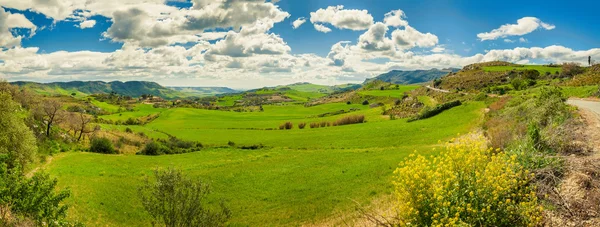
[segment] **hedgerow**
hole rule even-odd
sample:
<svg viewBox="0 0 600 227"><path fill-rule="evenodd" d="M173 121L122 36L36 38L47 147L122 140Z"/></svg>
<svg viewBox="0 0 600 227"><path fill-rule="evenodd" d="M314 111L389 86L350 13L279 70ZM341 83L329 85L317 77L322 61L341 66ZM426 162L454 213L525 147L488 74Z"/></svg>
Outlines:
<svg viewBox="0 0 600 227"><path fill-rule="evenodd" d="M459 106L463 103L462 102L458 100L450 102L444 103L433 108L430 108L426 107L422 110L420 114L414 117L409 119L408 122L429 118L441 113L445 110L458 106Z"/></svg>
<svg viewBox="0 0 600 227"><path fill-rule="evenodd" d="M448 142L438 157L427 158L420 155L411 154L409 159L402 163L400 168L395 171L395 194L398 200L398 225L403 226L536 226L542 222L542 208L538 202L534 187L530 183L534 175L517 163L517 156L486 148L486 140L481 137L476 139L461 139L453 142Z"/></svg>

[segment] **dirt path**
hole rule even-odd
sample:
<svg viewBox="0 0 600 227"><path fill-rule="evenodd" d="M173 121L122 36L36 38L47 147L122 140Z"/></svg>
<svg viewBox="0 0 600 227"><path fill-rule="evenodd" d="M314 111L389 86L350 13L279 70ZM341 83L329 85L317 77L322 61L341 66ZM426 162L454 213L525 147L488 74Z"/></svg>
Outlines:
<svg viewBox="0 0 600 227"><path fill-rule="evenodd" d="M54 157L54 156L51 155L47 157L46 161L42 164L33 169L28 173L25 175L29 178L31 177L37 172L41 169L45 169L52 161Z"/></svg>
<svg viewBox="0 0 600 227"><path fill-rule="evenodd" d="M578 99L569 99L567 102L568 104L576 106L590 111L595 113L599 118L600 116L600 102L595 101L591 101Z"/></svg>
<svg viewBox="0 0 600 227"><path fill-rule="evenodd" d="M430 87L432 86L426 85L428 86L424 86L427 88L431 90L432 90L444 93L450 93L450 91L436 88Z"/></svg>
<svg viewBox="0 0 600 227"><path fill-rule="evenodd" d="M564 156L565 164L565 168L564 175L560 183L555 189L556 195L558 195L560 208L555 211L548 211L545 226L600 226L600 102L573 99L569 99L567 103L571 105L579 107L579 114L581 115L582 127L572 132L580 135L578 139L585 143L591 150L583 153Z"/></svg>

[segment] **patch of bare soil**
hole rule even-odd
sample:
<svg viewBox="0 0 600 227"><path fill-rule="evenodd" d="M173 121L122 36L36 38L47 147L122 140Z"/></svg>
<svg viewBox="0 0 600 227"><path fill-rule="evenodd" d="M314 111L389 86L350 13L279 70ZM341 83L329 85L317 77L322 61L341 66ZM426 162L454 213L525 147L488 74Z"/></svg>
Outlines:
<svg viewBox="0 0 600 227"><path fill-rule="evenodd" d="M573 141L573 143L589 147L588 152L575 153L564 156L565 164L565 175L557 186L553 188L549 200L554 203L555 209L545 211L546 219L545 226L600 226L600 116L586 110L580 110L583 123L573 133L577 133L577 141Z"/></svg>

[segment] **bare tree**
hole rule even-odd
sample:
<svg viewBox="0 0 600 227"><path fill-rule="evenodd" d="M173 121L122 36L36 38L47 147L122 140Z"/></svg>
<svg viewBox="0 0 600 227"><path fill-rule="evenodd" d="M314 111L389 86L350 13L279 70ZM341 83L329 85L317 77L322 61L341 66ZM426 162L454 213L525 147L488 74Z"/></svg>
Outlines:
<svg viewBox="0 0 600 227"><path fill-rule="evenodd" d="M78 126L79 135L77 141L79 142L84 134L90 133L94 131L94 129L90 127L89 128L89 124L92 120L92 117L91 117L83 112L79 112L78 123L79 123Z"/></svg>
<svg viewBox="0 0 600 227"><path fill-rule="evenodd" d="M47 129L46 130L46 136L50 137L50 131L53 124L59 123L62 119L62 103L58 101L54 100L47 100L42 103L41 108L42 119L46 122Z"/></svg>

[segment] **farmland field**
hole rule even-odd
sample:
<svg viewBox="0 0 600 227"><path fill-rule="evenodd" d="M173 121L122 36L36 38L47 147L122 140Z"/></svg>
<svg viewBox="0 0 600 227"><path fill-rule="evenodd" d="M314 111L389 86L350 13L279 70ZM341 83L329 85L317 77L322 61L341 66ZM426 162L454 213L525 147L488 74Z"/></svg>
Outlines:
<svg viewBox="0 0 600 227"><path fill-rule="evenodd" d="M343 103L326 104L307 108L300 105L276 106L265 106L265 111L244 113L177 108L162 112L160 117L147 125L131 127L135 131L150 131L158 129L182 139L199 141L206 145L215 145L198 152L179 155L169 155L156 157L128 155L106 155L72 152L59 154L47 168L51 175L58 177L60 187L69 187L74 194L66 203L71 205L70 216L90 226L136 226L149 224L148 217L143 210L136 194L136 190L146 176L150 175L155 168L177 167L193 177L198 177L211 183L214 193L212 199L223 198L232 210L233 216L230 224L234 226L287 225L318 223L352 209L355 200L364 204L392 192L390 181L392 172L400 161L414 150L429 154L438 141L450 139L460 133L467 133L481 121L483 103L471 102L450 110L430 119L408 123L403 119L391 121L382 117L379 108L370 109L362 105L347 105ZM315 118L317 114L351 108L361 109L347 114L365 114L368 123L325 128L281 130L254 130L245 128L260 128L275 127L285 121L304 122L334 120L344 115ZM264 144L266 148L255 150L244 150L226 147L228 140L240 144ZM160 133L146 133L152 137L163 137Z"/></svg>

